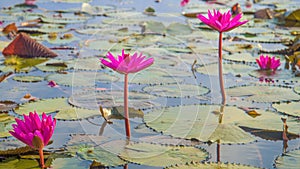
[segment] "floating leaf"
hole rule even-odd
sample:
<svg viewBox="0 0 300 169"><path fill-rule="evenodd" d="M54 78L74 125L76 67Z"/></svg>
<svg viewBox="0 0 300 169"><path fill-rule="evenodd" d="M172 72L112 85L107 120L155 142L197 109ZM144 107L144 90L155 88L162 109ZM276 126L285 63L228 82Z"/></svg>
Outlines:
<svg viewBox="0 0 300 169"><path fill-rule="evenodd" d="M293 92L293 90L287 87L271 86L257 85L255 86L247 86L235 87L227 89L226 90L227 94L232 97L239 97L245 99L246 101L263 102L270 102L287 101L300 100L300 96Z"/></svg>
<svg viewBox="0 0 300 169"><path fill-rule="evenodd" d="M0 112L7 112L17 107L19 105L15 102L6 100L7 101L0 101Z"/></svg>
<svg viewBox="0 0 300 169"><path fill-rule="evenodd" d="M52 80L56 82L56 83L60 85L71 86L95 86L95 83L98 81L104 83L109 83L117 81L118 79L117 77L100 72L91 72L77 71L72 72L74 73L62 74L52 74L46 77L46 78L48 81Z"/></svg>
<svg viewBox="0 0 300 169"><path fill-rule="evenodd" d="M159 145L144 143L133 143L135 144L130 144L126 146L124 151L120 153L120 157L125 160L143 165L156 166L168 166L178 164L183 164L190 161L201 161L205 160L208 156L207 152L204 151L200 149L193 147L189 147L167 146Z"/></svg>
<svg viewBox="0 0 300 169"><path fill-rule="evenodd" d="M73 156L78 156L82 159L92 161L96 161L101 163L106 166L116 166L126 164L126 162L120 159L114 151L107 149L103 143L108 141L107 137L99 136L80 135L76 135L72 137L71 141L69 141L66 148ZM115 148L118 147L117 149L118 149L120 145L116 144L118 145L114 145ZM115 150L117 151L121 151L122 150Z"/></svg>
<svg viewBox="0 0 300 169"><path fill-rule="evenodd" d="M13 129L13 127L11 125L15 123L15 118L11 116L6 113L1 113L0 116L0 138L11 136L9 132L7 132Z"/></svg>
<svg viewBox="0 0 300 169"><path fill-rule="evenodd" d="M285 114L297 117L300 117L300 109L299 111L300 102L292 102L290 103L286 103L276 104L272 104L272 108L273 107L278 111Z"/></svg>
<svg viewBox="0 0 300 169"><path fill-rule="evenodd" d="M162 85L148 86L142 89L145 91L151 94L164 97L190 97L198 95L203 95L209 92L210 90L207 88L199 86L194 85L182 84L170 84L166 85Z"/></svg>
<svg viewBox="0 0 300 169"><path fill-rule="evenodd" d="M180 23L171 23L167 28L166 30L167 34L173 35L174 36L183 35L187 35L192 33L192 30L188 25Z"/></svg>
<svg viewBox="0 0 300 169"><path fill-rule="evenodd" d="M65 70L70 69L70 63L67 61L55 59L50 59L52 60L49 60L40 64L36 65L35 67L42 71L47 72L53 72ZM60 65L57 63L61 63Z"/></svg>
<svg viewBox="0 0 300 169"><path fill-rule="evenodd" d="M49 59L43 58L21 58L17 56L10 56L5 59L4 64L7 66L0 66L0 70L4 72L16 71L17 72L28 72L33 69L34 66L38 64L42 63L48 60Z"/></svg>
<svg viewBox="0 0 300 169"><path fill-rule="evenodd" d="M44 80L44 77L40 76L14 76L13 79L14 80L22 82L30 82L34 83L35 82L39 82Z"/></svg>
<svg viewBox="0 0 300 169"><path fill-rule="evenodd" d="M224 53L223 58L226 60L237 62L246 63L256 63L255 59L257 58L255 57L253 57L252 54L244 52L245 53L235 53L230 55L226 54L226 56Z"/></svg>
<svg viewBox="0 0 300 169"><path fill-rule="evenodd" d="M51 167L55 168L56 169L62 169L69 168L76 169L89 168L90 164L90 161L88 161L82 160L74 157L72 158L58 158L54 159L54 160L51 165Z"/></svg>
<svg viewBox="0 0 300 169"><path fill-rule="evenodd" d="M101 92L97 91L97 92L84 93L80 93L74 94L68 99L69 103L75 106L85 108L98 110L100 106L105 107L109 107L123 106L123 91L107 91ZM145 93L131 92L129 92L129 107L136 109L149 108L154 107L159 105L161 104L153 101L157 98L156 97Z"/></svg>
<svg viewBox="0 0 300 169"><path fill-rule="evenodd" d="M269 70L254 70L250 72L249 75L257 78L269 78L273 80L287 80L292 79L293 75L290 71L286 70L279 70L275 71Z"/></svg>
<svg viewBox="0 0 300 169"><path fill-rule="evenodd" d="M255 67L250 66L242 64L238 64L232 63L233 64L225 63L227 64L223 64L223 74L227 74L231 73L235 75L240 74L244 75L251 71L255 69ZM203 65L203 66L196 68L197 72L204 74L213 75L218 75L218 65L217 63L215 64Z"/></svg>
<svg viewBox="0 0 300 169"><path fill-rule="evenodd" d="M46 16L41 17L42 22L50 23L55 24L70 24L81 23L87 21L88 18L89 20L89 17L84 16L80 16L70 15L70 14L68 15L66 14L61 17L52 17L54 16L44 17Z"/></svg>
<svg viewBox="0 0 300 169"><path fill-rule="evenodd" d="M259 168L252 166L244 165L240 164L228 163L224 163L220 162L216 163L208 162L210 163L197 163L194 162L183 165L176 165L169 167L165 168L168 169L200 169L198 168L205 169L259 169Z"/></svg>
<svg viewBox="0 0 300 169"><path fill-rule="evenodd" d="M34 169L40 169L40 167L38 161L34 159L22 159L10 158L6 160L5 160L0 163L0 168L18 169L29 169L27 168Z"/></svg>
<svg viewBox="0 0 300 169"><path fill-rule="evenodd" d="M299 157L300 159L300 149L294 149L296 150L292 150L276 158L275 163L275 167L278 169L295 169L299 168L300 164Z"/></svg>
<svg viewBox="0 0 300 169"><path fill-rule="evenodd" d="M219 114L218 114L220 107L215 105L191 105L189 106L170 107L163 109L154 110L144 115L144 120L147 126L159 132L177 137L189 139L196 139L202 141L214 141L219 140L223 143L246 143L255 140L250 135L237 127L237 126L241 126L260 129L263 130L271 130L282 131L282 126L283 124L279 115L271 112L264 111L260 111L261 115L253 118L242 110L235 107L226 106L223 117L222 124L219 124ZM289 128L289 132L294 133L298 133L299 124L292 120L288 120ZM220 134L222 133L229 133L227 134Z"/></svg>
<svg viewBox="0 0 300 169"><path fill-rule="evenodd" d="M164 34L166 28L165 26L162 22L152 21L148 21L143 24L145 28L144 33L157 33Z"/></svg>
<svg viewBox="0 0 300 169"><path fill-rule="evenodd" d="M300 86L296 86L295 85L294 90L296 93L300 94Z"/></svg>
<svg viewBox="0 0 300 169"><path fill-rule="evenodd" d="M69 105L66 98L58 98L54 99L51 99L39 100L35 102L31 102L23 104L20 105L19 108L15 109L16 114L28 114L34 110L40 114L42 114L42 112L48 113L57 112L55 118L65 120L76 120L95 116L100 115L100 111L86 109L78 108Z"/></svg>

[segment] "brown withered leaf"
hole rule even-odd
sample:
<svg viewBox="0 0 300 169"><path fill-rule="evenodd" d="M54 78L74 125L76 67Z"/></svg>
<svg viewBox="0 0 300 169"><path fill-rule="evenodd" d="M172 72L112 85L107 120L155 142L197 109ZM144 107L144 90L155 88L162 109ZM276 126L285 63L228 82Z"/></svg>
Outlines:
<svg viewBox="0 0 300 169"><path fill-rule="evenodd" d="M4 100L6 101L0 101L0 112L6 112L11 110L17 107L18 105L18 104L12 101Z"/></svg>
<svg viewBox="0 0 300 169"><path fill-rule="evenodd" d="M264 8L266 9L262 9L255 12L254 17L254 18L267 19L272 19L274 17L275 13L275 12L268 8Z"/></svg>
<svg viewBox="0 0 300 169"><path fill-rule="evenodd" d="M6 72L8 73L1 74L0 77L0 83L9 77L9 76L13 74L13 72Z"/></svg>
<svg viewBox="0 0 300 169"><path fill-rule="evenodd" d="M48 48L37 42L33 39L28 36L28 35L24 33L20 33L6 48L4 48L3 52L2 52L5 57L13 55L17 55L17 56L25 58L42 57L50 57L52 58L57 56L57 54L53 52Z"/></svg>
<svg viewBox="0 0 300 169"><path fill-rule="evenodd" d="M15 24L16 23L12 23L8 25L1 31L5 34L9 34L11 32L16 32L14 33L18 32L18 30Z"/></svg>

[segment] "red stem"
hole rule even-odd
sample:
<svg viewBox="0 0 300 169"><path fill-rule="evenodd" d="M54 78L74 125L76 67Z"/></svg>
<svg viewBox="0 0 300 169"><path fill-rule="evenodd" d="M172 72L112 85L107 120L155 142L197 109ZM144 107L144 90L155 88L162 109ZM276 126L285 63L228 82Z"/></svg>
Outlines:
<svg viewBox="0 0 300 169"><path fill-rule="evenodd" d="M39 148L40 164L41 168L45 168L44 161L43 148Z"/></svg>
<svg viewBox="0 0 300 169"><path fill-rule="evenodd" d="M129 113L128 112L128 74L125 74L124 85L124 111L125 123L126 133L127 139L130 139L131 134L130 131Z"/></svg>
<svg viewBox="0 0 300 169"><path fill-rule="evenodd" d="M220 142L218 139L217 146L217 161L218 163L221 162L220 158L221 154L219 153L221 153L220 149L221 147Z"/></svg>
<svg viewBox="0 0 300 169"><path fill-rule="evenodd" d="M222 105L225 105L226 99L226 97L224 85L223 75L222 64L222 32L220 32L219 35L219 61L218 59L219 63L219 81L222 97Z"/></svg>

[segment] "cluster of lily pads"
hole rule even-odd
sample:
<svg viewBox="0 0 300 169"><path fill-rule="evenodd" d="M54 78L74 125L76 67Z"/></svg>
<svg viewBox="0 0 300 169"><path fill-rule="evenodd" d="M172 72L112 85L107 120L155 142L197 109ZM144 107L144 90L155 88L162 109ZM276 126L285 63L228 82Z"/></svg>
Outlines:
<svg viewBox="0 0 300 169"><path fill-rule="evenodd" d="M185 4L183 16L192 16L194 10L203 14L199 18L178 16L165 13L141 13L132 8L125 8L110 6L92 6L86 0L80 9L50 10L41 9L37 6L48 1L42 0L35 6L23 4L1 9L0 16L5 25L16 23L18 32L25 33L57 54L54 58L45 57L31 58L16 56L0 57L1 83L0 117L1 157L0 167L15 168L22 166L36 168L53 166L55 168L75 168L125 166L130 163L169 168L210 168L214 167L235 168L258 168L244 164L208 162L210 155L201 145L211 144L247 144L256 140L281 140L286 144L293 139L299 139L299 116L300 86L297 71L285 66L298 67L291 59L297 52L288 55L279 53L277 49L291 49L284 45L287 41L292 42L291 46L298 46L299 40L285 27L277 27L276 23L254 18L250 10L242 18L250 21L231 32L221 31L219 26L206 23L210 27L200 22L207 13L207 8L227 11L229 7L219 4L212 4L208 7L205 2L199 1ZM273 161L276 168L291 168L299 165L294 160L299 157L299 148L286 150ZM223 44L222 74L227 98L226 103L219 104L221 99L218 79L218 48L220 33ZM38 139L52 136L53 130L47 129L45 136L36 137L34 132L41 129L46 118L52 118L47 125L56 127L51 141ZM13 40L11 35L4 32L0 36L0 50L3 51ZM137 51L155 60L153 66L138 72L153 63L152 59L144 64L130 64L129 54L132 60L143 62L144 57L133 53ZM128 83L128 103L124 105L123 85ZM27 124L29 116L36 120L30 122L36 127L29 131L22 125ZM125 136L123 119L130 119L131 126L127 125L126 134L128 141ZM33 133L29 140L16 133ZM56 3L83 2L75 0L60 0ZM45 163L39 161L43 147ZM27 144L27 146L13 138L11 134ZM116 71L112 71L100 64L100 57L103 64ZM42 115L42 121L38 122L37 115ZM23 123L15 118L24 119ZM221 124L219 116L223 114ZM282 64L287 58L287 65ZM124 81L121 74L126 74ZM212 31L211 27L220 32ZM286 131L283 126L289 126ZM226 1L229 5L234 2ZM35 111L39 114L28 113ZM215 16L220 15L215 11Z"/></svg>

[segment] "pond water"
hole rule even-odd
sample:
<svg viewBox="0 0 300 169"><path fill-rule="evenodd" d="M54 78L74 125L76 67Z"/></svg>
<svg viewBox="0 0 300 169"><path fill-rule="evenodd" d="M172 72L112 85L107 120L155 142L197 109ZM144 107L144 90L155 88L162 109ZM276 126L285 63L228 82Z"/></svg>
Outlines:
<svg viewBox="0 0 300 169"><path fill-rule="evenodd" d="M19 58L10 59L0 55L0 75L13 71L13 75L0 83L1 101L9 100L17 103L18 107L1 112L0 148L0 168L37 168L38 164L31 152L17 157L2 155L4 150L25 146L7 134L14 118L30 111L46 112L59 120L52 138L53 143L45 148L53 157L52 168L88 168L94 160L108 167L133 169L140 168L150 169L161 168L176 164L181 165L194 161L199 162L212 162L235 163L261 168L274 168L275 160L285 153L298 151L300 144L299 134L300 124L299 106L300 78L290 70L285 70L285 57L276 50L287 49L286 43L294 42L295 36L290 32L299 31L299 27L281 27L276 19L264 20L254 19L253 14L256 10L268 7L274 9L276 4L278 9L296 10L300 3L295 0L290 0L283 4L279 0L262 1L249 8L245 8L245 1L225 0L223 4L208 4L203 1L193 1L185 7L180 7L179 0L162 0L158 3L153 0L52 0L40 0L36 3L37 8L20 8L13 6L24 2L19 0L1 0L0 21L4 21L2 27L14 22L20 32L24 32L59 55L55 58L37 61L25 61ZM217 8L226 11L237 2L241 4L242 9L245 13L244 18L250 22L223 35L224 77L228 101L225 107L223 132L233 136L229 138L221 134L220 143L207 143L209 135L213 135L218 126L214 121L221 99L217 74L218 34L210 30L197 19L183 16L182 12L190 13L195 11L204 13L209 9ZM122 118L123 76L100 65L99 58L104 57L109 50L116 55L123 49L131 53L137 51L155 59L154 65L147 69L129 76L129 103L131 115L130 119L132 139L124 154L125 138L124 120ZM264 51L269 51L282 60L280 69L276 75L266 76L259 73L255 60ZM299 155L281 163L277 168L292 167L297 168L300 160ZM113 115L109 116L113 124L107 124L98 109L99 105L112 110ZM287 123L290 132L288 141L283 141L281 117L288 117ZM0 33L0 51L13 40ZM239 107L245 107L263 114L257 117L251 117ZM155 9L154 15L147 15L142 12L149 7ZM38 99L31 102L23 96L28 93ZM273 79L274 83L260 82L261 77ZM58 83L58 87L49 87L48 82L52 80ZM65 66L47 66L46 63L64 63ZM190 71L195 60L195 72ZM232 40L232 37L240 38L240 41ZM36 22L39 17L43 22Z"/></svg>

